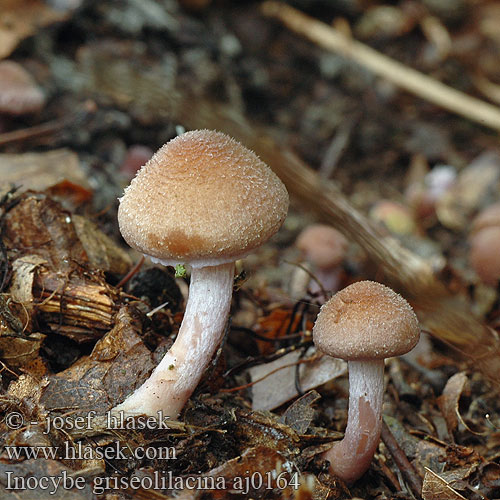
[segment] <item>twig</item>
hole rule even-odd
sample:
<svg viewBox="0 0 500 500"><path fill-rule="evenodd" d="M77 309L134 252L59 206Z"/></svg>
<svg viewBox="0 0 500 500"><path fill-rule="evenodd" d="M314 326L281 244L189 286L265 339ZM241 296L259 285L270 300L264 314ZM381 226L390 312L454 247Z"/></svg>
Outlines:
<svg viewBox="0 0 500 500"><path fill-rule="evenodd" d="M292 367L307 363L317 359L317 354L309 358L300 359L292 363L289 363L278 367L267 373L261 377L253 381L243 385L235 387L229 388L225 388L219 389L219 392L227 393L234 392L248 388L264 380L268 377L283 369ZM301 391L298 391L299 395Z"/></svg>
<svg viewBox="0 0 500 500"><path fill-rule="evenodd" d="M331 178L334 170L336 167L343 153L347 148L353 129L359 118L358 116L347 120L341 124L327 149L321 163L319 170L319 174L322 178L327 179Z"/></svg>
<svg viewBox="0 0 500 500"><path fill-rule="evenodd" d="M145 256L141 256L141 257L125 276L124 276L116 286L117 289L122 288L139 270L143 264L145 260Z"/></svg>
<svg viewBox="0 0 500 500"><path fill-rule="evenodd" d="M414 468L397 442L386 423L383 420L382 425L381 437L385 445L391 454L397 466L401 472L405 480L412 491L416 498L421 498L422 490L422 480Z"/></svg>
<svg viewBox="0 0 500 500"><path fill-rule="evenodd" d="M16 130L0 134L0 146L9 145L16 143L43 137L53 134L57 134L63 131L69 127L75 127L83 125L96 110L95 105L92 101L87 101L80 106L77 110L64 117L56 119L30 127Z"/></svg>
<svg viewBox="0 0 500 500"><path fill-rule="evenodd" d="M34 138L55 133L63 129L68 124L66 119L60 119L51 121L42 124L33 126L28 128L20 129L0 134L0 146L15 143Z"/></svg>
<svg viewBox="0 0 500 500"><path fill-rule="evenodd" d="M496 130L500 130L500 109L486 102L454 89L432 78L402 64L347 36L330 26L312 18L285 4L272 1L268 1L262 4L262 9L265 15L277 18L289 28L302 35L325 49L335 52L354 61L400 87L434 104L478 123Z"/></svg>

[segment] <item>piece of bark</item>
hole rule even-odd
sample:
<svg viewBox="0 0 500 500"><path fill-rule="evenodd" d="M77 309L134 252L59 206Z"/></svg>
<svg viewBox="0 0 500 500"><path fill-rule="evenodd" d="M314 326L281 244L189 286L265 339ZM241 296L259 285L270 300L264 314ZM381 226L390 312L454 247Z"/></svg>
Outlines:
<svg viewBox="0 0 500 500"><path fill-rule="evenodd" d="M42 324L48 331L64 335L80 343L100 338L107 331L113 327L114 319L117 309L118 296L116 291L107 284L100 273L85 273L76 268L72 271L62 272L51 269L47 261L35 255L28 255L14 260L12 267L13 271L9 291L13 299L24 306L29 326L35 317L38 324Z"/></svg>
<svg viewBox="0 0 500 500"><path fill-rule="evenodd" d="M41 268L36 276L33 291L37 313L54 332L67 336L78 342L84 342L99 338L107 331L113 327L117 298L116 292L95 274L92 279L72 274L64 276L57 272Z"/></svg>
<svg viewBox="0 0 500 500"><path fill-rule="evenodd" d="M39 350L45 336L39 333L25 334L25 327L29 322L29 313L23 309L22 305L6 298L6 294L0 294L0 359L8 366L12 368L22 368L35 360L38 356Z"/></svg>

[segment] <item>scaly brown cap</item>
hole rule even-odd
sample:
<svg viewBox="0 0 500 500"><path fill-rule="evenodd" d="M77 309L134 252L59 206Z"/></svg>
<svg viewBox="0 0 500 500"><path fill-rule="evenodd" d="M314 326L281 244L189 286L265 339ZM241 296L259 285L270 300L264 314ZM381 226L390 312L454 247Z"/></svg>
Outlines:
<svg viewBox="0 0 500 500"><path fill-rule="evenodd" d="M361 281L353 284L336 293L321 309L313 329L313 339L317 348L330 356L348 360L381 359L404 354L413 348L418 341L420 332L416 316L408 302L393 290L379 283L370 281Z"/></svg>
<svg viewBox="0 0 500 500"><path fill-rule="evenodd" d="M213 265L234 260L243 256L263 243L279 229L287 214L289 199L285 186L265 163L252 152L233 139L223 133L206 130L196 130L180 135L163 146L142 168L126 189L120 203L118 218L121 233L129 245L146 254L168 263L180 262L198 266Z"/></svg>

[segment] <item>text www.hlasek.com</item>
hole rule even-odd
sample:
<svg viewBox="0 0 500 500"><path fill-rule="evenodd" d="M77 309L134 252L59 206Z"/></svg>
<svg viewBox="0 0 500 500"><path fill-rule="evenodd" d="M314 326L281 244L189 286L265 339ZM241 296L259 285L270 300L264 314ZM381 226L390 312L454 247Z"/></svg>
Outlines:
<svg viewBox="0 0 500 500"><path fill-rule="evenodd" d="M63 446L5 446L5 451L9 460L34 459L42 458L55 460L59 459L70 460L90 460L94 459L101 460L125 460L131 457L131 453L135 459L164 460L176 460L175 447L147 447L139 446L133 449L122 445L116 441L106 446L92 446L80 442L76 443L64 442Z"/></svg>

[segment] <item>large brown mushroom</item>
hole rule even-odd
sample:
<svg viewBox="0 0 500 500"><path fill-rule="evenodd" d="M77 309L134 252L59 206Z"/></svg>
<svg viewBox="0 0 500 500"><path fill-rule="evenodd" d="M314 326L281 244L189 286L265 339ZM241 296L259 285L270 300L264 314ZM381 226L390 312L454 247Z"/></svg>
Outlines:
<svg viewBox="0 0 500 500"><path fill-rule="evenodd" d="M197 130L180 135L166 144L142 168L121 197L118 218L121 232L128 244L148 256L154 261L165 265L188 264L192 267L188 303L178 335L173 345L145 383L113 410L130 414L146 414L156 416L161 409L164 416L176 417L196 387L222 339L229 311L233 285L234 263L268 240L281 226L286 216L288 207L288 195L285 187L272 171L252 152L225 134L207 130Z"/></svg>

